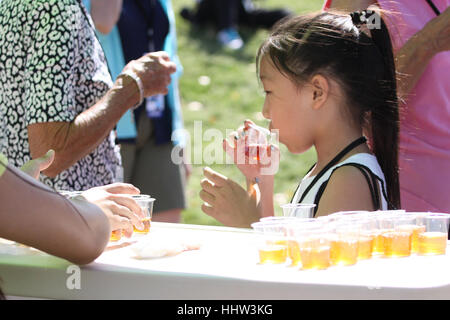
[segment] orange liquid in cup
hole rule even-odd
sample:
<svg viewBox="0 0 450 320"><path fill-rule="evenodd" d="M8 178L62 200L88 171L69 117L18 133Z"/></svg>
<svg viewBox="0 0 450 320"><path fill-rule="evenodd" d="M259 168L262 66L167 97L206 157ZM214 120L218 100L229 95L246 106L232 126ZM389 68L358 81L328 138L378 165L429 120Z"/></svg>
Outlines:
<svg viewBox="0 0 450 320"><path fill-rule="evenodd" d="M144 225L144 229L143 230L139 230L134 227L134 232L140 234L147 234L149 232L151 224L151 220L152 219L149 218L141 220L141 221Z"/></svg>
<svg viewBox="0 0 450 320"><path fill-rule="evenodd" d="M369 259L372 257L372 253L374 241L374 236L366 235L368 236L360 236L359 240L358 241L358 260L362 260Z"/></svg>
<svg viewBox="0 0 450 320"><path fill-rule="evenodd" d="M383 234L384 242L384 255L387 257L403 257L411 255L411 243L412 233L408 232L394 231L390 231L392 232L387 232Z"/></svg>
<svg viewBox="0 0 450 320"><path fill-rule="evenodd" d="M288 243L288 257L290 258L292 267L293 266L296 266L300 264L301 262L300 252L300 248L298 242L294 240L289 240Z"/></svg>
<svg viewBox="0 0 450 320"><path fill-rule="evenodd" d="M245 146L245 155L250 158L250 156L253 160L260 161L262 156L268 157L267 150L267 145L257 144L252 144L254 143ZM256 152L254 151L250 154L250 146L254 150L256 150Z"/></svg>
<svg viewBox="0 0 450 320"><path fill-rule="evenodd" d="M271 263L276 264L283 263L286 261L287 257L287 250L285 245L268 245L263 248L259 248L259 253L260 263L263 264Z"/></svg>
<svg viewBox="0 0 450 320"><path fill-rule="evenodd" d="M448 237L447 233L439 232L423 232L418 235L418 254L425 255L440 255L446 253L447 241L447 237Z"/></svg>
<svg viewBox="0 0 450 320"><path fill-rule="evenodd" d="M373 243L372 254L375 255L382 255L384 254L385 246L383 234L389 232L394 231L390 229L383 229L381 230L375 231L373 234L374 238Z"/></svg>
<svg viewBox="0 0 450 320"><path fill-rule="evenodd" d="M118 230L116 230L112 231L110 238L110 241L119 241L121 239L122 235L122 230L120 229Z"/></svg>
<svg viewBox="0 0 450 320"><path fill-rule="evenodd" d="M358 240L344 240L338 239L340 240L335 240L331 241L330 260L333 265L352 265L356 263L358 258Z"/></svg>
<svg viewBox="0 0 450 320"><path fill-rule="evenodd" d="M419 234L423 233L426 229L425 226L415 225L402 225L404 226L400 226L396 229L399 231L410 232L412 233L411 242L411 253L417 253L418 251L418 244Z"/></svg>
<svg viewBox="0 0 450 320"><path fill-rule="evenodd" d="M331 263L330 258L330 246L307 247L303 247L303 245L301 245L299 250L301 259L302 269L325 269L329 267Z"/></svg>

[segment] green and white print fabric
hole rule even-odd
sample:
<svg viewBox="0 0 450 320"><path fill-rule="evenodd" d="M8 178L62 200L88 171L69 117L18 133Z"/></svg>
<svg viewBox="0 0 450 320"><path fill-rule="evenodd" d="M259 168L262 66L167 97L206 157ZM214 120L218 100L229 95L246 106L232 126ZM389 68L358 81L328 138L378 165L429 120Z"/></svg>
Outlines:
<svg viewBox="0 0 450 320"><path fill-rule="evenodd" d="M112 82L103 52L94 32L93 23L82 4L75 0L0 0L0 115L4 120L4 129L0 134L0 151L6 155L11 165L20 167L30 159L27 128L30 124L49 122L72 122L76 116L95 104L107 91L111 86ZM91 153L53 179L41 175L41 181L56 189L71 190L84 190L91 187L115 182L117 169L120 164L120 152L114 141L114 134L112 133Z"/></svg>

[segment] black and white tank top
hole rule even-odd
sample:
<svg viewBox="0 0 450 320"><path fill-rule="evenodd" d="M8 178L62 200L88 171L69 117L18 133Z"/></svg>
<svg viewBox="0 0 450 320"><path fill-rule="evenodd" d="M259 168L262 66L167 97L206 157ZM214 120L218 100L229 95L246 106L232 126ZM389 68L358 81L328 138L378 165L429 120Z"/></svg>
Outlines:
<svg viewBox="0 0 450 320"><path fill-rule="evenodd" d="M352 166L361 170L362 174L364 174L371 190L374 206L377 210L387 210L388 206L385 188L386 184L384 175L375 156L367 153L358 153L331 167L310 187L311 183L315 181L315 176L305 176L300 183L291 202L294 203L316 203L316 211L319 204L320 198L325 189L328 182L331 176L335 170L343 166ZM304 195L305 191L308 192Z"/></svg>

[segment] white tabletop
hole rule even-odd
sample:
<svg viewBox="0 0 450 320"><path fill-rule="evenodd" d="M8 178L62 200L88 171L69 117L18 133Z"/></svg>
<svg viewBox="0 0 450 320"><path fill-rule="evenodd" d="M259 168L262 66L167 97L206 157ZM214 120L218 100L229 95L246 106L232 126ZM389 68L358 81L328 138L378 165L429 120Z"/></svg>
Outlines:
<svg viewBox="0 0 450 320"><path fill-rule="evenodd" d="M286 265L258 265L258 255L251 230L220 227L159 223L153 223L150 235L133 237L113 244L94 262L80 269L79 288L68 285L73 275L71 263L35 250L3 242L0 246L0 276L3 290L9 296L33 297L63 299L165 299L169 300L194 299L250 299L254 300L301 299L450 299L450 253L439 256L414 256L403 258L374 258L362 261L353 266L331 267L325 270L302 270ZM149 242L150 238L154 242L173 243L184 242L201 244L199 249L180 253L176 255L149 259L137 259L133 246Z"/></svg>

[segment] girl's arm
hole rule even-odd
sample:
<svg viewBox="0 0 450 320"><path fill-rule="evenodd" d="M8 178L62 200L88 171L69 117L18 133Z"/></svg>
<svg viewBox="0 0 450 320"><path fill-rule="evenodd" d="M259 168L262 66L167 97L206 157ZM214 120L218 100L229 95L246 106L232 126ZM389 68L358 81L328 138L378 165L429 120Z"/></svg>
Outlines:
<svg viewBox="0 0 450 320"><path fill-rule="evenodd" d="M103 34L108 34L113 28L116 24L119 19L122 8L122 0L91 0L91 9L90 13L95 25L96 29Z"/></svg>
<svg viewBox="0 0 450 320"><path fill-rule="evenodd" d="M38 249L78 264L86 264L92 262L101 254L108 242L111 230L108 218L99 207L86 201L80 200L69 201L61 195L17 169L8 166L0 178L0 237L21 243Z"/></svg>

